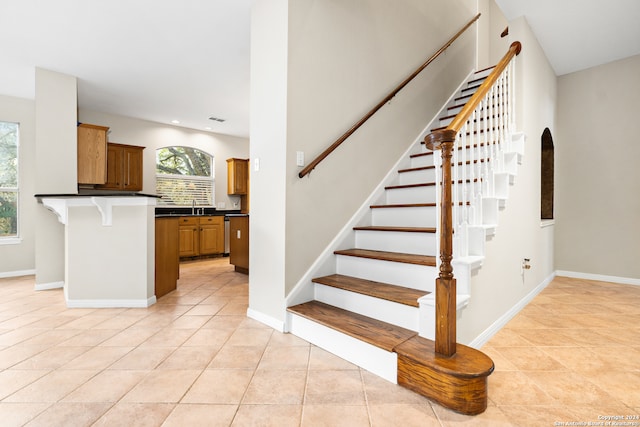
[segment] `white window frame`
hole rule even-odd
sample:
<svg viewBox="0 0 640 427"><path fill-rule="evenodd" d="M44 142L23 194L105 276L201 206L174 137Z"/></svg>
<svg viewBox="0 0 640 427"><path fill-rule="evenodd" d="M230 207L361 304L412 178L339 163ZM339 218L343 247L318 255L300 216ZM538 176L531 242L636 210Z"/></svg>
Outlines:
<svg viewBox="0 0 640 427"><path fill-rule="evenodd" d="M204 176L184 175L159 173L156 170L156 193L159 195L163 195L158 190L158 180L173 180L187 182L195 182L205 183L210 186L211 199L205 204L196 201L196 205L199 207L211 207L215 206L215 157L207 152L203 150L193 147L191 147L209 156L210 164L211 176L208 177ZM158 206L162 207L166 207L170 206L175 207L191 207L191 204L184 204L176 205L164 202L167 200L162 198L158 200ZM185 147L181 145L159 147L156 152L161 149L171 147ZM156 166L157 164L157 154L156 156Z"/></svg>
<svg viewBox="0 0 640 427"><path fill-rule="evenodd" d="M1 122L13 124L16 126L16 177L16 187L0 187L0 192L11 192L15 193L16 201L16 236L4 236L0 235L0 245L19 244L22 240L20 232L20 159L20 124L16 122L6 121Z"/></svg>

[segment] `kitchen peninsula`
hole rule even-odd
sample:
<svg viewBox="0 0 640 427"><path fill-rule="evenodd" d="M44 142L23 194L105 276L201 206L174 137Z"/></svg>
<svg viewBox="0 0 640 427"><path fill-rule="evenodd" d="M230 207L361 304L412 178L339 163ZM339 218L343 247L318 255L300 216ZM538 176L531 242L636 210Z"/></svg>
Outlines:
<svg viewBox="0 0 640 427"><path fill-rule="evenodd" d="M80 194L41 194L35 195L43 205L55 214L60 222L65 225L65 270L64 295L68 307L147 307L155 303L154 274L155 263L154 208L158 197L139 193L126 193L110 194L105 192Z"/></svg>

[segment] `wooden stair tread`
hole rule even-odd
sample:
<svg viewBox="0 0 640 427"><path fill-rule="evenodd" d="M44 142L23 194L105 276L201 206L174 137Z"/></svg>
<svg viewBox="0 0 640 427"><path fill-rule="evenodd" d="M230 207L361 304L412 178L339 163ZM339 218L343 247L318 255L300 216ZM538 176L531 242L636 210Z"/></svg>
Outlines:
<svg viewBox="0 0 640 427"><path fill-rule="evenodd" d="M430 293L429 292L368 280L336 274L312 279L313 282L345 290L352 292L377 298L413 307L419 307L418 299Z"/></svg>
<svg viewBox="0 0 640 427"><path fill-rule="evenodd" d="M400 208L421 207L435 207L437 203L415 203L413 204L397 204L375 205L371 205L370 207L371 209L384 208Z"/></svg>
<svg viewBox="0 0 640 427"><path fill-rule="evenodd" d="M416 332L355 313L350 312L318 301L312 301L290 307L287 310L291 312L365 342L390 352L397 346L408 339L418 334Z"/></svg>
<svg viewBox="0 0 640 427"><path fill-rule="evenodd" d="M407 232L430 233L435 233L437 228L431 227L412 227L390 226L359 226L352 229L357 230L383 231Z"/></svg>
<svg viewBox="0 0 640 427"><path fill-rule="evenodd" d="M494 369L494 363L490 358L480 351L461 344L456 344L456 352L452 357L447 357L440 355L435 352L435 342L418 336L407 340L395 347L395 352L399 355L418 362L423 365L436 366L439 371L458 378L468 378L485 377L492 373Z"/></svg>
<svg viewBox="0 0 640 427"><path fill-rule="evenodd" d="M410 158L416 158L424 156L431 156L433 155L433 151L428 151L430 152L425 152L412 154L411 153Z"/></svg>
<svg viewBox="0 0 640 427"><path fill-rule="evenodd" d="M397 189L415 188L422 187L434 186L436 182L429 182L431 183L426 183L408 184L400 185L386 186L385 188L386 190Z"/></svg>
<svg viewBox="0 0 640 427"><path fill-rule="evenodd" d="M402 169L398 170L398 173L414 172L419 171L423 171L428 170L435 169L435 165L430 165L432 166L426 166L411 168Z"/></svg>
<svg viewBox="0 0 640 427"><path fill-rule="evenodd" d="M395 262L436 267L436 257L432 256L413 254L372 250L353 248L355 249L341 250L334 251L334 254L338 255L349 256Z"/></svg>

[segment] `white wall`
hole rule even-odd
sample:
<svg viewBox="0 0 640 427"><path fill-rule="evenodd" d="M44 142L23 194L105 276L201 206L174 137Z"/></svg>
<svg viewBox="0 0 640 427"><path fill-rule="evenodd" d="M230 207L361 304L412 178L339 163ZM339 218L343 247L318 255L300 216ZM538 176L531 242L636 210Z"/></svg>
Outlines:
<svg viewBox="0 0 640 427"><path fill-rule="evenodd" d="M516 61L517 130L526 134L525 153L513 186L511 186L506 208L500 212L496 236L487 241L485 262L477 275L472 278L470 304L464 311L458 325L458 342L468 343L477 338L530 293L552 276L555 270L553 245L554 239L554 227L541 227L540 210L540 168L541 134L547 126L555 134L556 106L556 77L547 59L524 18L519 18L509 23L509 44L517 40L522 43L522 51ZM532 268L521 275L522 258L530 258Z"/></svg>
<svg viewBox="0 0 640 427"><path fill-rule="evenodd" d="M238 196L227 196L227 166L226 159L234 157L239 158L249 158L249 139L199 131L154 122L82 109L79 113L79 121L109 127L108 141L118 143L146 147L143 151L143 192L155 195L155 181L156 149L174 145L194 147L214 156L215 178L215 202L225 202L225 209L234 209L233 203L239 201Z"/></svg>
<svg viewBox="0 0 640 427"><path fill-rule="evenodd" d="M0 95L0 120L19 123L19 144L19 183L20 187L19 202L19 243L4 245L0 243L0 277L11 275L33 274L35 270L35 221L37 202L35 196L35 176L33 172L35 168L35 103L31 100Z"/></svg>
<svg viewBox="0 0 640 427"><path fill-rule="evenodd" d="M623 278L640 279L640 264L637 260L640 249L640 176L637 162L640 157L638 138L640 127L638 100L640 93L640 55L559 77L558 82L558 130L554 133L556 184L556 262L558 270Z"/></svg>

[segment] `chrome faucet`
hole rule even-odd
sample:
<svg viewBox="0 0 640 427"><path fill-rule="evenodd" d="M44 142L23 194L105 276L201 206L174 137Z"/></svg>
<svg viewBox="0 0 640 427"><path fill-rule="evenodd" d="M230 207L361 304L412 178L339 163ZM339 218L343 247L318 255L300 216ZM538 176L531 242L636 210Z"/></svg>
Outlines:
<svg viewBox="0 0 640 427"><path fill-rule="evenodd" d="M195 215L195 208L196 202L194 198L192 201L192 215Z"/></svg>

